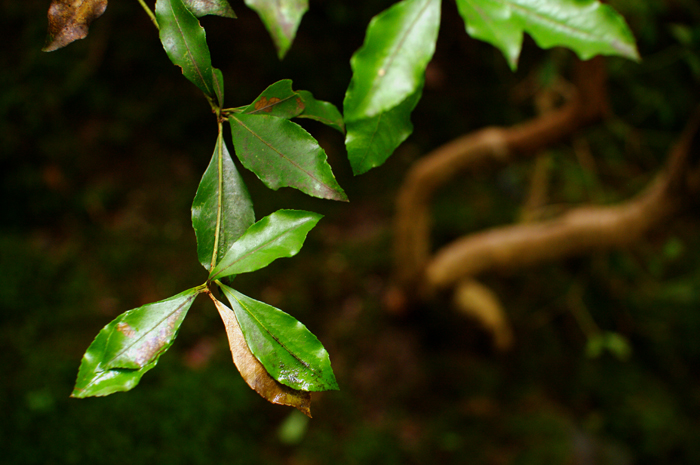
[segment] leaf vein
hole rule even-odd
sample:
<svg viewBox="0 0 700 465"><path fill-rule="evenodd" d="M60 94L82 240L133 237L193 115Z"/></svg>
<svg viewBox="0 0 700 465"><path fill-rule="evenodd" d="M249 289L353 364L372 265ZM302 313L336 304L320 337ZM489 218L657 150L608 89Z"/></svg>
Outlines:
<svg viewBox="0 0 700 465"><path fill-rule="evenodd" d="M182 27L181 26L176 13L171 2L167 2L170 8L173 15L174 21L181 36L189 57L193 67L200 79L208 94L211 94L212 92L202 74L198 64L195 59L190 46L187 41L186 36Z"/></svg>
<svg viewBox="0 0 700 465"><path fill-rule="evenodd" d="M272 238L268 241L253 249L249 252L230 264L230 265L223 268L215 275L209 279L213 280L223 272L240 262L246 258L252 255L264 247L276 240L284 236L293 232L303 225L306 221L303 223L294 228L294 230L288 230Z"/></svg>
<svg viewBox="0 0 700 465"><path fill-rule="evenodd" d="M422 9L418 12L413 20L410 24L404 31L404 33L388 57L383 68L385 72L380 75L379 72L373 82L372 87L368 93L368 95L372 95L376 90L382 81L384 77L388 74L388 70L395 60L399 52L415 25L422 16L433 0L426 0L425 4Z"/></svg>
<svg viewBox="0 0 700 465"><path fill-rule="evenodd" d="M272 145L262 138L250 128L247 126L240 120L233 115L231 115L231 118L235 119L240 125L248 131L254 136L261 142L269 148L276 153L282 158L312 179L324 187L328 192L334 193L333 189L325 183L317 178L310 172L306 170L300 165L293 160L289 158Z"/></svg>

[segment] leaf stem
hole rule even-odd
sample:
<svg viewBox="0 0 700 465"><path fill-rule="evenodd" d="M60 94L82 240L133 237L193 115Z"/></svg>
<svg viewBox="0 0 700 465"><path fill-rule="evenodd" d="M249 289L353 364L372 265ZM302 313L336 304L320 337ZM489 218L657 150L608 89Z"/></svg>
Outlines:
<svg viewBox="0 0 700 465"><path fill-rule="evenodd" d="M210 269L213 270L217 263L218 246L220 237L222 216L223 194L223 141L222 124L221 120L217 120L218 127L217 150L218 178L217 185L218 190L217 211L217 217L215 231L215 238Z"/></svg>
<svg viewBox="0 0 700 465"><path fill-rule="evenodd" d="M157 29L159 30L159 26L156 18L154 13L153 12L145 2L144 0L138 0L138 1L142 7L146 12Z"/></svg>

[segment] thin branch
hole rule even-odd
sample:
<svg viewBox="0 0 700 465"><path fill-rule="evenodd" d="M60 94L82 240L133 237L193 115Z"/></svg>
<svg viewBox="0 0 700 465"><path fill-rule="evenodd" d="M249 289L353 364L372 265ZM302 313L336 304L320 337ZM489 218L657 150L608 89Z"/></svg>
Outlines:
<svg viewBox="0 0 700 465"><path fill-rule="evenodd" d="M155 26L159 31L159 26L155 15L148 5L146 4L144 0L137 0L148 15Z"/></svg>
<svg viewBox="0 0 700 465"><path fill-rule="evenodd" d="M476 169L488 164L504 164L518 157L531 156L568 137L581 128L599 119L607 110L606 80L604 62L600 58L577 63L574 77L577 91L571 100L558 109L527 122L510 128L490 127L458 138L436 149L414 164L399 191L395 224L395 264L399 285L405 289L411 289L419 281L430 254L430 201L436 190L459 173Z"/></svg>
<svg viewBox="0 0 700 465"><path fill-rule="evenodd" d="M696 183L700 176L700 108L688 124L679 142L670 152L667 166L643 192L630 200L613 206L585 207L576 208L556 219L532 224L521 224L502 227L467 236L454 242L440 250L426 268L425 275L429 288L443 288L452 286L466 277L472 277L484 272L497 269L515 269L546 261L565 258L590 252L622 247L636 241L654 227L658 227L686 208L700 194L700 184Z"/></svg>

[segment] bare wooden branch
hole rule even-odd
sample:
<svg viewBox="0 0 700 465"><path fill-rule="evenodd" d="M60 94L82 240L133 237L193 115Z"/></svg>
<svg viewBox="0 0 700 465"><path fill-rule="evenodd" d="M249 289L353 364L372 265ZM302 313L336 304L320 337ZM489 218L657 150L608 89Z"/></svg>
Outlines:
<svg viewBox="0 0 700 465"><path fill-rule="evenodd" d="M524 224L502 227L467 236L441 249L427 267L425 275L430 288L442 288L454 285L464 279L493 269L514 269L549 260L560 259L597 250L605 250L630 244L636 241L651 229L659 226L688 206L690 201L696 199L700 189L700 185L697 181L700 177L700 109L689 123L679 142L670 152L667 167L660 173L646 190L631 200L613 206L576 208L556 219L533 224Z"/></svg>
<svg viewBox="0 0 700 465"><path fill-rule="evenodd" d="M430 202L436 190L458 174L466 170L479 168L490 163L504 164L516 158L533 155L545 148L568 137L579 129L599 119L607 110L607 98L605 86L605 69L603 59L597 58L589 61L577 63L574 80L577 91L571 100L558 109L528 122L509 128L490 127L461 137L436 149L417 162L411 169L398 194L395 227L395 260L398 284L405 289L411 289L419 282L430 254L430 229L431 225Z"/></svg>

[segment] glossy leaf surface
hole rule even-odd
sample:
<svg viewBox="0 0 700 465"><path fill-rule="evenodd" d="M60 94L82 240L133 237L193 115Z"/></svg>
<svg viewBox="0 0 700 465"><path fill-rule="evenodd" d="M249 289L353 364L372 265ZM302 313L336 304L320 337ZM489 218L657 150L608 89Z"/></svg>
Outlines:
<svg viewBox="0 0 700 465"><path fill-rule="evenodd" d="M423 81L425 69L434 52L440 21L440 0L403 0L373 18L368 27L364 45L352 56L351 63L353 75L344 100L344 113L346 122L369 118L390 110L415 93Z"/></svg>
<svg viewBox="0 0 700 465"><path fill-rule="evenodd" d="M296 117L313 119L340 131L344 132L343 118L335 106L328 102L315 99L310 91L293 91L291 80L281 80L271 85L257 97L253 103L241 109L242 112L249 114L266 114L288 119Z"/></svg>
<svg viewBox="0 0 700 465"><path fill-rule="evenodd" d="M235 315L233 311L225 305L212 297L216 307L225 326L234 363L247 384L260 395L271 403L295 407L305 414L310 417L310 393L293 389L280 383L270 376L263 366L249 349Z"/></svg>
<svg viewBox="0 0 700 465"><path fill-rule="evenodd" d="M318 121L343 133L345 130L342 116L334 104L329 102L315 99L310 91L297 91L304 103L304 111L298 117L303 118L307 118Z"/></svg>
<svg viewBox="0 0 700 465"><path fill-rule="evenodd" d="M48 12L48 32L45 46L42 50L47 52L54 51L67 45L76 40L85 38L88 34L89 25L96 19L102 15L106 9L108 4L107 0L52 0Z"/></svg>
<svg viewBox="0 0 700 465"><path fill-rule="evenodd" d="M576 52L581 59L585 60L599 54L606 55L618 55L638 61L639 57L633 36L623 18L610 7L595 0L457 0L459 11L465 22L467 31L470 36L491 43L502 51L512 69L516 69L523 38L523 32L530 34L538 45L543 48L558 46L565 46Z"/></svg>
<svg viewBox="0 0 700 465"><path fill-rule="evenodd" d="M129 390L136 386L143 375L157 364L159 358L171 345L177 334L181 324L194 299L201 292L201 288L193 288L168 299L153 303L125 312L103 328L89 347L83 357L72 397L104 396L116 392Z"/></svg>
<svg viewBox="0 0 700 465"><path fill-rule="evenodd" d="M278 53L280 59L285 56L294 39L299 25L303 16L308 9L308 0L245 0L246 5L257 12L266 27L272 38Z"/></svg>
<svg viewBox="0 0 700 465"><path fill-rule="evenodd" d="M197 252L200 263L208 270L222 259L231 246L255 221L252 201L245 185L232 160L222 136L219 135L214 153L198 187L192 206L192 222L197 240ZM216 256L214 254L216 243Z"/></svg>
<svg viewBox="0 0 700 465"><path fill-rule="evenodd" d="M286 79L277 82L269 86L249 105L242 110L247 114L265 114L282 118L290 119L299 115L304 111L304 104L298 92L292 90L292 80Z"/></svg>
<svg viewBox="0 0 700 465"><path fill-rule="evenodd" d="M255 173L269 188L276 190L281 187L293 187L312 196L329 199L347 201L347 196L337 182L327 161L327 156L316 140L300 126L286 119L267 115L238 113L229 117L235 151L244 166Z"/></svg>
<svg viewBox="0 0 700 465"><path fill-rule="evenodd" d="M422 85L416 92L395 108L373 117L347 122L346 146L349 160L355 175L361 174L384 163L397 147L412 133L413 127L410 119L411 113L420 99L422 91Z"/></svg>
<svg viewBox="0 0 700 465"><path fill-rule="evenodd" d="M223 284L222 289L230 303L238 321L248 346L253 354L262 364L270 375L281 383L298 390L311 391L338 390L338 385L331 367L328 353L316 337L300 322L286 313L274 307L246 296Z"/></svg>
<svg viewBox="0 0 700 465"><path fill-rule="evenodd" d="M200 17L208 15L212 15L230 18L236 18L235 12L233 10L227 0L183 0L183 2L187 7L196 17Z"/></svg>
<svg viewBox="0 0 700 465"><path fill-rule="evenodd" d="M212 68L214 89L218 102L219 108L224 108L224 80L222 72L216 68Z"/></svg>
<svg viewBox="0 0 700 465"><path fill-rule="evenodd" d="M302 247L308 233L323 216L317 213L294 210L280 210L265 217L250 227L240 239L233 243L221 260L211 273L210 280L257 270L265 267L278 258L291 257L297 254Z"/></svg>
<svg viewBox="0 0 700 465"><path fill-rule="evenodd" d="M181 67L184 76L198 87L208 97L213 101L216 97L216 93L209 49L207 45L205 32L197 19L180 0L157 0L155 12L160 29L160 39L169 58L174 64Z"/></svg>

